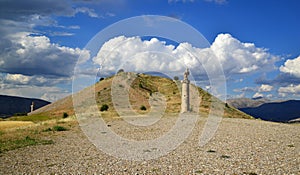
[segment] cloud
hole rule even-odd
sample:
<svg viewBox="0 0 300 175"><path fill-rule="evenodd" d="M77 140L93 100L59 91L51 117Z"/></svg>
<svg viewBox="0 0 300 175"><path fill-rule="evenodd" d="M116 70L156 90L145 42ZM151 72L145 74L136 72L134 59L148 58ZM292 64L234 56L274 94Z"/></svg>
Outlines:
<svg viewBox="0 0 300 175"><path fill-rule="evenodd" d="M29 85L17 85L5 84L1 84L0 87L0 94L6 95L17 96L35 98L40 98L52 102L65 97L68 95L70 95L70 92L61 88L50 86L44 87Z"/></svg>
<svg viewBox="0 0 300 175"><path fill-rule="evenodd" d="M52 1L27 0L25 1L11 0L9 1L0 1L0 26L1 24L0 33L0 39L2 40L1 36L5 36L9 34L23 32L36 33L40 32L41 33L37 27L40 26L59 28L67 30L81 28L78 26L64 26L60 24L56 21L56 16L72 17L79 13L84 13L91 17L99 17L95 10L84 6L87 3L84 1L76 1L78 2L54 0ZM55 35L71 36L71 32L61 31L62 32ZM107 16L114 15L107 12ZM55 34L54 32L50 31L50 34Z"/></svg>
<svg viewBox="0 0 300 175"><path fill-rule="evenodd" d="M168 3L175 3L180 2L184 3L189 2L195 2L195 0L168 0Z"/></svg>
<svg viewBox="0 0 300 175"><path fill-rule="evenodd" d="M74 34L75 33L63 32L51 32L50 35L53 36L73 36Z"/></svg>
<svg viewBox="0 0 300 175"><path fill-rule="evenodd" d="M0 1L0 12L1 10L0 17L2 19L8 19L18 21L26 21L26 19L30 16L45 17L54 15L59 16L65 16L70 17L75 15L78 13L83 13L87 14L91 17L99 17L93 9L85 7L79 7L75 8L73 3L71 1L51 0L52 1L46 0L42 1L38 0L29 0L23 1L15 0L11 0L9 1Z"/></svg>
<svg viewBox="0 0 300 175"><path fill-rule="evenodd" d="M289 86L281 87L278 89L278 94L282 97L286 97L288 95L297 96L295 97L300 97L300 84L298 85L290 84Z"/></svg>
<svg viewBox="0 0 300 175"><path fill-rule="evenodd" d="M278 59L277 57L268 53L266 49L256 47L253 43L243 43L233 37L229 34L219 34L211 46L211 48L216 56L220 59L224 70L226 74L239 74L255 72L262 71L271 70L275 68L274 64Z"/></svg>
<svg viewBox="0 0 300 175"><path fill-rule="evenodd" d="M243 43L233 37L229 34L219 34L210 48L197 48L188 43L181 43L176 47L173 45L168 45L164 42L154 38L150 40L143 40L139 37L128 37L122 36L116 37L108 41L102 46L97 55L97 56L92 59L97 64L101 65L103 73L110 74L115 73L118 69L122 68L127 71L142 72L150 71L167 72L174 76L184 71L185 67L189 67L200 76L206 74L206 71L214 72L217 74L221 72L216 66L217 62L216 55L223 67L224 72L227 77L239 74L244 74L263 71L274 69L274 63L277 59L277 57L272 55L262 48L257 48L253 43Z"/></svg>
<svg viewBox="0 0 300 175"><path fill-rule="evenodd" d="M31 75L56 76L59 77L63 76L67 77L72 75L75 64L80 55L85 59L89 59L89 51L76 48L71 48L63 46L53 43L51 43L49 38L45 36L34 36L29 33L24 32L22 33L16 33L16 34L7 36L7 37L11 45L7 46L2 46L5 48L0 48L5 50L5 52L1 52L0 56L2 60L0 67L0 71L4 73L16 74Z"/></svg>
<svg viewBox="0 0 300 175"><path fill-rule="evenodd" d="M255 98L264 97L264 95L258 92L254 94L252 98Z"/></svg>
<svg viewBox="0 0 300 175"><path fill-rule="evenodd" d="M300 78L300 56L298 56L298 57L294 59L290 59L286 60L287 61L283 64L285 65L280 66L280 70L281 72L289 74L296 77Z"/></svg>
<svg viewBox="0 0 300 175"><path fill-rule="evenodd" d="M42 16L58 15L61 16L74 16L75 12L70 1L62 1L58 0L48 1L30 0L22 1L15 0L11 0L9 1L0 1L0 18L5 19L11 19L19 21L23 21L27 19L25 18L32 15L38 14Z"/></svg>
<svg viewBox="0 0 300 175"><path fill-rule="evenodd" d="M91 17L96 18L100 17L98 15L94 10L95 9L91 9L86 7L80 7L75 9L76 13L85 13L89 15Z"/></svg>
<svg viewBox="0 0 300 175"><path fill-rule="evenodd" d="M251 87L245 87L243 88L237 88L232 90L235 92L244 92L242 93L249 92L253 92L257 91L257 88Z"/></svg>
<svg viewBox="0 0 300 175"><path fill-rule="evenodd" d="M262 84L259 89L259 92L268 92L272 91L273 87L273 86L265 84Z"/></svg>
<svg viewBox="0 0 300 175"><path fill-rule="evenodd" d="M2 84L19 85L24 85L43 86L50 86L58 84L67 83L68 83L72 80L71 79L70 77L52 77L38 76L36 75L32 76L28 76L20 74L0 74L0 81Z"/></svg>
<svg viewBox="0 0 300 175"><path fill-rule="evenodd" d="M227 0L203 0L207 2L212 2L217 4L222 5L227 3Z"/></svg>

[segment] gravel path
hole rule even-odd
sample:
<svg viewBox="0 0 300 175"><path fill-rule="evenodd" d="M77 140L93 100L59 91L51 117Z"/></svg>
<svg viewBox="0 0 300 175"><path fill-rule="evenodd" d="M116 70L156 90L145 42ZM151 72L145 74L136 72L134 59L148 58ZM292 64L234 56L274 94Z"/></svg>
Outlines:
<svg viewBox="0 0 300 175"><path fill-rule="evenodd" d="M69 131L65 131L58 135L51 138L55 143L51 145L44 145L32 146L11 151L0 154L0 174L111 174L233 174L291 174L300 175L300 124L281 124L256 120L236 119L231 119L227 118L223 119L216 134L211 141L201 147L198 146L198 139L205 123L206 119L201 118L188 138L175 150L164 156L157 159L142 161L132 161L119 159L111 156L97 149L87 138L82 132L78 126ZM126 124L120 120L111 121L107 123L114 132L131 139L152 139L159 136L172 127L176 119L175 117L168 117L147 128L134 127L128 128Z"/></svg>

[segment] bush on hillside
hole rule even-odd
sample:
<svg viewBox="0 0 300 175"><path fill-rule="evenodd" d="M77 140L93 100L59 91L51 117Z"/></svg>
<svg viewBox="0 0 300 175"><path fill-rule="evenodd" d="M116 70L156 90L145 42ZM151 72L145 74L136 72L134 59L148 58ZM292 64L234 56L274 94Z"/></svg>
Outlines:
<svg viewBox="0 0 300 175"><path fill-rule="evenodd" d="M107 104L103 104L100 109L100 111L107 111L109 107Z"/></svg>
<svg viewBox="0 0 300 175"><path fill-rule="evenodd" d="M140 108L140 110L147 110L145 106L143 104Z"/></svg>

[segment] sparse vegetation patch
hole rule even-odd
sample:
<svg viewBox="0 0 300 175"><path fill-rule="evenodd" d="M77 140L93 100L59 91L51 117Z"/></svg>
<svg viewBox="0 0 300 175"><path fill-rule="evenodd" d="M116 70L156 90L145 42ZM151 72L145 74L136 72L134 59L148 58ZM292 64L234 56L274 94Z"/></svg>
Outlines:
<svg viewBox="0 0 300 175"><path fill-rule="evenodd" d="M11 150L28 146L37 145L42 145L51 144L55 143L51 140L42 140L33 138L29 136L27 136L22 139L12 140L8 140L6 141L0 140L0 153Z"/></svg>
<svg viewBox="0 0 300 175"><path fill-rule="evenodd" d="M63 118L67 118L69 116L68 113L64 112L63 114Z"/></svg>
<svg viewBox="0 0 300 175"><path fill-rule="evenodd" d="M67 131L68 129L62 126L56 125L57 126L53 126L53 130L56 131Z"/></svg>

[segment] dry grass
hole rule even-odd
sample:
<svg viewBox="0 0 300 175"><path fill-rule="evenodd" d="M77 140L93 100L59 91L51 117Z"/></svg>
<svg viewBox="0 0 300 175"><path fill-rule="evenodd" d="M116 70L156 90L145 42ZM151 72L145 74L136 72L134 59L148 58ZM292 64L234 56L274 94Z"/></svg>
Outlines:
<svg viewBox="0 0 300 175"><path fill-rule="evenodd" d="M167 114L178 113L180 112L181 101L180 90L181 83L178 81L176 82L170 79L144 74L135 75L134 73L129 73L124 72L121 76L125 76L129 74L132 74L135 79L130 85L129 94L129 100L132 108L135 112L140 114L144 114L150 111L149 99L152 93L158 92L164 95L167 103L166 112ZM111 93L111 86L115 76L105 78L105 79L91 86L86 88L75 95L80 97L78 103L82 108L89 107L90 100L96 100L99 108L104 104L108 104L109 108L103 115L106 118L111 117L115 118L119 116L118 115L115 110L112 102ZM224 110L224 117L233 118L250 118L252 117L242 112L227 105L218 99L202 89L198 87L198 91L201 98L200 106L199 111L202 116L206 116L210 112L213 107L212 104L217 104L211 102L217 102L219 108ZM70 115L74 115L72 96L69 96L63 99L46 106L34 112L35 115L41 115L53 117L61 117L65 111ZM139 110L142 105L146 107L146 111ZM88 92L95 91L95 96L94 96Z"/></svg>
<svg viewBox="0 0 300 175"><path fill-rule="evenodd" d="M0 130L3 131L9 129L17 128L21 128L25 126L29 126L34 124L33 122L29 121L0 121Z"/></svg>
<svg viewBox="0 0 300 175"><path fill-rule="evenodd" d="M37 121L34 117L29 117L25 120L33 119L35 121L16 121L17 120L22 120L22 117L14 117L15 121L13 121L12 119L0 121L0 153L11 150L28 146L43 144L51 144L55 143L50 139L59 134L58 131L63 131L55 128L65 128L67 131L78 125L77 121L75 120L75 116L69 116L68 118L54 119L50 119L41 121Z"/></svg>

